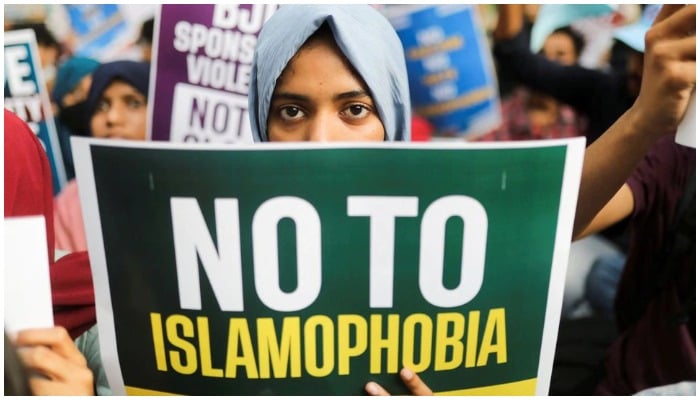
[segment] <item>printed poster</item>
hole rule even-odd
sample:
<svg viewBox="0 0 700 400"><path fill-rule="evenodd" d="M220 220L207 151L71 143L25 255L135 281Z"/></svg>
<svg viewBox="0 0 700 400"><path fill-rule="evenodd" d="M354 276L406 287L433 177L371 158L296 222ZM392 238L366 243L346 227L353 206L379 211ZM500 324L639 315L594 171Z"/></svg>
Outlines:
<svg viewBox="0 0 700 400"><path fill-rule="evenodd" d="M408 5L385 6L382 10L396 30L404 48L411 93L411 101L414 112L428 119L436 129L435 137L454 138L478 137L499 126L501 122L499 93L490 48L480 23L477 6L472 4L430 6Z"/></svg>
<svg viewBox="0 0 700 400"><path fill-rule="evenodd" d="M154 81L149 98L153 99L151 125L148 129L151 140L197 143L252 143L252 136L248 114L248 94L253 57L259 31L278 5L261 4L165 4L160 7L160 15L156 24L157 39L154 36Z"/></svg>
<svg viewBox="0 0 700 400"><path fill-rule="evenodd" d="M66 175L49 96L44 79L41 67L35 33L31 28L4 32L4 102L5 108L11 111L28 124L31 129L37 136L44 147L50 164L54 194L59 193L66 183Z"/></svg>
<svg viewBox="0 0 700 400"><path fill-rule="evenodd" d="M75 54L86 57L104 61L109 60L123 59L125 54L134 43L139 33L140 25L130 21L121 9L125 5L113 4L66 4L64 7L70 22L72 32L75 37ZM127 7L139 7L133 4Z"/></svg>
<svg viewBox="0 0 700 400"><path fill-rule="evenodd" d="M101 352L112 389L116 395L363 395L365 383L374 379L394 394L407 394L397 374L403 365L419 373L436 393L452 395L547 395L550 379L585 141L581 138L515 143L388 143L357 145L270 144L231 146L154 142L121 142L88 138L73 138L95 288Z"/></svg>

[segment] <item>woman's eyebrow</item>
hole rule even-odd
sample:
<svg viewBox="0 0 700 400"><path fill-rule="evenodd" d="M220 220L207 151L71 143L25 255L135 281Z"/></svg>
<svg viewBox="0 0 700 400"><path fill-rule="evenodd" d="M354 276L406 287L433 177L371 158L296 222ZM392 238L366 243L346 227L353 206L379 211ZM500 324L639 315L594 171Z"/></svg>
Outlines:
<svg viewBox="0 0 700 400"><path fill-rule="evenodd" d="M281 92L277 93L273 93L271 101L280 100L288 100L304 102L308 102L310 101L310 97L303 95L294 93L286 92Z"/></svg>
<svg viewBox="0 0 700 400"><path fill-rule="evenodd" d="M311 98L308 96L296 93L288 92L280 92L276 93L273 93L271 101L280 100L289 100L303 102L310 102ZM332 98L335 100L340 100L351 99L361 97L371 97L369 93L365 90L360 89L356 90L352 90L347 92L339 93Z"/></svg>
<svg viewBox="0 0 700 400"><path fill-rule="evenodd" d="M335 100L340 100L356 98L361 97L371 97L369 93L367 91L363 90L354 90L352 91L344 92L339 94L335 96L334 97Z"/></svg>
<svg viewBox="0 0 700 400"><path fill-rule="evenodd" d="M119 97L124 98L146 98L143 94L136 92L132 92L128 93L125 93L120 95Z"/></svg>

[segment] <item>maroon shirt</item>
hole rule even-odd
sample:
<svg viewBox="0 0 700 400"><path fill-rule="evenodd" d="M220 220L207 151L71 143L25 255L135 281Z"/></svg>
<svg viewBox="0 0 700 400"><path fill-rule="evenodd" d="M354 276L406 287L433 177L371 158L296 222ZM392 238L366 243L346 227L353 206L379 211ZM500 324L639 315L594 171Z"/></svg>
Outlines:
<svg viewBox="0 0 700 400"><path fill-rule="evenodd" d="M678 204L683 196L687 182L695 167L695 149L675 144L674 135L666 135L655 144L627 181L632 190L635 204L630 225L630 247L627 253L628 257L618 288L616 303L617 322L620 334L609 350L606 362L607 375L598 387L598 395L629 395L644 389L688 380L695 381L695 313L693 307L691 321L687 324L674 323L674 316L684 309L685 305L695 301L695 278L694 239L692 245L692 252L688 252L675 267L676 271L667 278L658 272L657 260L668 230L672 226ZM652 293L657 294L649 301L643 301ZM689 206L695 208L694 200Z"/></svg>

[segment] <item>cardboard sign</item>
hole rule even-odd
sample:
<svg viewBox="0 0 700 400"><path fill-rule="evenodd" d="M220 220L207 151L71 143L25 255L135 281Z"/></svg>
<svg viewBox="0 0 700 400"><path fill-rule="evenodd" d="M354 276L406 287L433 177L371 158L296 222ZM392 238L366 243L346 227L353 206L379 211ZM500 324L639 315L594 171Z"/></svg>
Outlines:
<svg viewBox="0 0 700 400"><path fill-rule="evenodd" d="M501 118L497 84L490 48L480 23L476 5L405 6L386 6L384 12L396 30L404 48L410 85L412 109L418 114L428 119L435 128L437 137L474 137L485 133L500 125Z"/></svg>
<svg viewBox="0 0 700 400"><path fill-rule="evenodd" d="M114 394L263 395L362 395L364 383L374 379L395 394L407 393L397 374L402 365L412 368L439 394L502 394L544 395L548 393L585 139L510 143L456 144L277 145L268 143L233 147L148 142L144 143L73 138L95 288L102 356Z"/></svg>
<svg viewBox="0 0 700 400"><path fill-rule="evenodd" d="M133 43L139 28L134 23L128 20L118 4L66 4L64 6L69 19L72 32L75 36L75 55L101 60L123 59L124 54Z"/></svg>
<svg viewBox="0 0 700 400"><path fill-rule="evenodd" d="M38 49L34 31L29 29L4 32L4 63L5 67L4 96L4 102L5 108L13 112L21 119L27 123L40 140L47 154L51 169L54 192L56 194L66 185L66 175L49 96L44 79L38 54Z"/></svg>
<svg viewBox="0 0 700 400"><path fill-rule="evenodd" d="M218 143L242 143L253 142L248 114L248 91L254 51L258 34L263 24L278 7L270 4L166 4L161 6L156 29L157 37L154 41L154 66L150 97L153 101L151 122L149 133L151 139L177 142Z"/></svg>

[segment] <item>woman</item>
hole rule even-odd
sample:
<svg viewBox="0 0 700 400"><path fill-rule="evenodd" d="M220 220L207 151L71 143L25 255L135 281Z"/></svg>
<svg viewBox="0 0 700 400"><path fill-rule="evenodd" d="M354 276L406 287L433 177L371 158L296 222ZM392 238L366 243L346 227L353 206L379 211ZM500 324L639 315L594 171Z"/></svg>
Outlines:
<svg viewBox="0 0 700 400"><path fill-rule="evenodd" d="M249 107L254 141L409 141L411 114L409 87L402 45L394 29L384 16L371 7L363 5L305 5L280 7L267 22L260 33L253 65L249 98ZM417 375L404 368L399 374L413 394L432 394L430 390ZM368 393L375 395L388 394L383 388L371 381L365 388Z"/></svg>
<svg viewBox="0 0 700 400"><path fill-rule="evenodd" d="M147 101L150 67L148 63L129 61L117 61L100 65L93 73L92 82L87 98L87 111L90 116L90 133L92 137L135 140L145 140L147 125ZM86 255L87 245L77 183L74 178L54 200L54 229L56 241L55 249L72 252ZM84 354L95 377L97 395L107 395L111 393L101 361L94 316L94 299L91 305L92 316L91 325L84 326L83 333L76 341L79 350ZM79 276L84 280L91 276L88 274ZM93 293L90 281L90 296L92 300Z"/></svg>
<svg viewBox="0 0 700 400"><path fill-rule="evenodd" d="M150 67L149 63L129 61L117 61L100 65L93 73L93 79L87 99L87 111L90 116L90 133L92 137L137 140L145 140L147 127L147 101ZM76 180L71 180L56 198L54 212L57 249L74 252L87 250L87 245Z"/></svg>

